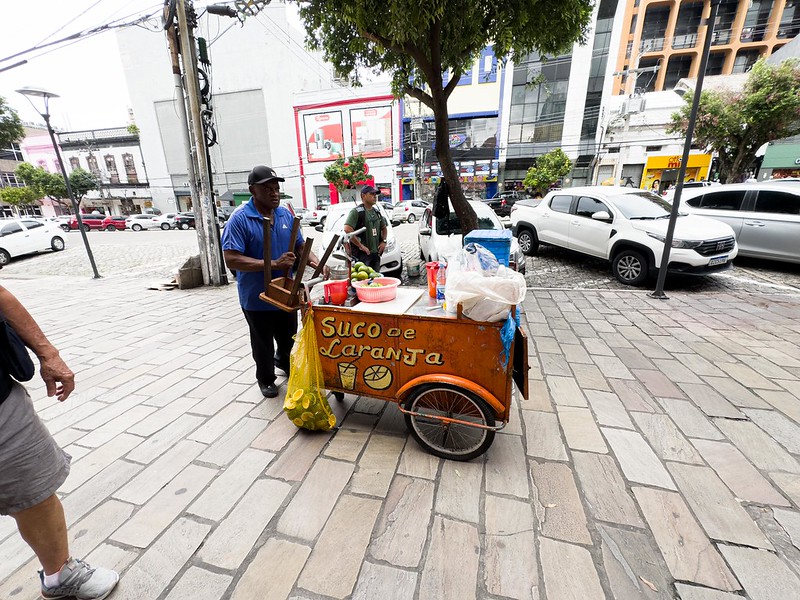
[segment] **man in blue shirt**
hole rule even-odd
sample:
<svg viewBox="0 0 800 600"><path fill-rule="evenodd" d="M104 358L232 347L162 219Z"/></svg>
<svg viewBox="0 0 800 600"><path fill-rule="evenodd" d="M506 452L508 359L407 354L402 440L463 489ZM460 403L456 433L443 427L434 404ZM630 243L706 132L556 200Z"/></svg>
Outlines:
<svg viewBox="0 0 800 600"><path fill-rule="evenodd" d="M224 229L221 242L225 261L228 268L236 272L239 301L249 327L252 352L256 367L256 376L261 392L265 397L272 398L278 395L275 372L275 365L289 375L289 357L297 327L296 313L287 313L259 299L259 294L264 291L263 218L268 217L272 223L271 246L271 271L290 271L297 257L302 253L305 241L300 232L294 248L289 248L294 216L288 209L280 205L280 182L285 182L272 168L261 165L253 168L248 177L251 200L231 215ZM309 266L315 268L320 261L312 252L309 256Z"/></svg>

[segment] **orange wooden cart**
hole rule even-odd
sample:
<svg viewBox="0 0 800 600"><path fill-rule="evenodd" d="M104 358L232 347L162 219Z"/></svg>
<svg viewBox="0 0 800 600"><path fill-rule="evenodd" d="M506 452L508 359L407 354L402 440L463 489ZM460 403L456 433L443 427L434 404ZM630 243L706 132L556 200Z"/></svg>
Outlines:
<svg viewBox="0 0 800 600"><path fill-rule="evenodd" d="M492 444L495 433L508 423L513 382L524 398L528 397L527 372L527 339L522 329L517 327L508 358L504 363L501 330L504 323L477 322L456 314L446 314L424 290L400 287L397 302L376 304L360 303L352 308L320 304L313 305L314 321L326 387L340 401L346 393L369 396L395 402L404 414L407 426L415 440L430 453L447 459L468 460L481 455Z"/></svg>

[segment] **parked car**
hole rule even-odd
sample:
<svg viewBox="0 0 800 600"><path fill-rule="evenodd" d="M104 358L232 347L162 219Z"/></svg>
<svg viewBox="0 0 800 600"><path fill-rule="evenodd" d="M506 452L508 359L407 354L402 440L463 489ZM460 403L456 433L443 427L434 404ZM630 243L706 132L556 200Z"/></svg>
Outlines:
<svg viewBox="0 0 800 600"><path fill-rule="evenodd" d="M0 266L8 264L12 258L45 250L60 251L65 249L64 232L58 225L41 220L30 218L0 220Z"/></svg>
<svg viewBox="0 0 800 600"><path fill-rule="evenodd" d="M322 247L327 248L335 234L343 235L345 220L350 211L356 206L356 202L344 202L329 206L326 222L316 226L316 230L323 232L322 241ZM387 220L387 238L384 253L381 257L381 273L388 275L400 276L402 271L402 253L394 233L392 225L385 211L378 203L376 207ZM331 255L326 264L332 269L343 266L344 261L335 254L343 255L343 249Z"/></svg>
<svg viewBox="0 0 800 600"><path fill-rule="evenodd" d="M111 231L122 230L126 229L126 216L107 216L103 221L101 228L101 230L106 231Z"/></svg>
<svg viewBox="0 0 800 600"><path fill-rule="evenodd" d="M80 215L84 230L89 231L93 229L101 230L102 228L103 221L107 215L99 213L94 213L92 214L82 214ZM69 230L78 230L79 226L77 217L73 214L69 221Z"/></svg>
<svg viewBox="0 0 800 600"><path fill-rule="evenodd" d="M455 212L451 209L447 219L438 219L433 217L432 208L428 207L420 220L418 236L421 258L429 262L445 259L459 251L463 245L463 237L460 222ZM468 200L475 212L478 220L478 230L494 230L503 231L505 227L496 214L480 200ZM524 274L526 270L526 262L517 240L512 238L510 252L510 267Z"/></svg>
<svg viewBox="0 0 800 600"><path fill-rule="evenodd" d="M135 214L127 217L125 222L127 227L133 231L141 231L145 229L156 229L161 228L162 224L166 224L164 220L159 216L152 214ZM166 228L169 228L168 224Z"/></svg>
<svg viewBox="0 0 800 600"><path fill-rule="evenodd" d="M683 187L684 189L684 195L688 190L692 190L700 188L704 188L722 185L718 182L714 182L708 181L702 180L704 181L697 181L685 182ZM663 196L669 201L671 201L675 194L676 188L674 187L663 193Z"/></svg>
<svg viewBox="0 0 800 600"><path fill-rule="evenodd" d="M322 208L317 209L310 209L307 217L306 218L308 225L316 225L320 224L324 226L326 222L327 218L328 210Z"/></svg>
<svg viewBox="0 0 800 600"><path fill-rule="evenodd" d="M496 195L489 199L482 200L482 202L491 208L498 216L505 217L510 215L513 206L518 201L529 198L531 197L523 192L515 191L505 191L496 194Z"/></svg>
<svg viewBox="0 0 800 600"><path fill-rule="evenodd" d="M671 207L665 199L649 191L632 188L595 186L571 188L550 192L535 208L517 204L511 214L512 233L517 236L521 249L528 255L535 254L540 243L557 246L610 261L614 276L625 285L642 285L660 266ZM704 217L682 213L676 220L668 271L689 274L708 274L729 268L738 251L733 230L727 224Z"/></svg>
<svg viewBox="0 0 800 600"><path fill-rule="evenodd" d="M800 263L800 182L771 181L733 184L698 189L687 190L680 207L694 214L712 218L725 223L732 228L736 236L740 255L750 257L794 263Z"/></svg>
<svg viewBox="0 0 800 600"><path fill-rule="evenodd" d="M217 214L218 218L222 223L227 222L233 212L236 208L236 206L228 205L222 205L217 207ZM173 218L174 220L174 213Z"/></svg>
<svg viewBox="0 0 800 600"><path fill-rule="evenodd" d="M189 212L184 212L176 214L174 221L174 228L184 230L195 227L195 218L193 213Z"/></svg>
<svg viewBox="0 0 800 600"><path fill-rule="evenodd" d="M43 220L56 225L60 227L64 231L69 231L70 229L69 224L72 218L72 215L58 215L60 216L49 217L45 217L41 219Z"/></svg>
<svg viewBox="0 0 800 600"><path fill-rule="evenodd" d="M402 223L404 222L413 223L421 218L426 208L430 207L430 203L420 200L408 200L397 203L393 208L390 214L392 223Z"/></svg>

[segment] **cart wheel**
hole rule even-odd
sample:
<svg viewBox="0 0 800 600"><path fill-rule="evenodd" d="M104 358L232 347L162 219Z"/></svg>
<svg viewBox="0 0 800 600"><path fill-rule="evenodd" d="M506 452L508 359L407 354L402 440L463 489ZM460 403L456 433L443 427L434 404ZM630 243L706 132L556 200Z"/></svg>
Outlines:
<svg viewBox="0 0 800 600"><path fill-rule="evenodd" d="M495 435L495 431L458 423L445 423L432 418L405 414L405 418L407 426L415 440L430 453L443 458L464 461L477 457L486 451L492 443ZM414 394L405 401L405 409L426 415L447 417L478 425L495 426L495 415L487 403L473 393L453 385L443 384L427 384L417 388Z"/></svg>
<svg viewBox="0 0 800 600"><path fill-rule="evenodd" d="M344 398L345 394L343 392L339 392L333 391L335 392L332 392L334 399L340 402L344 400Z"/></svg>

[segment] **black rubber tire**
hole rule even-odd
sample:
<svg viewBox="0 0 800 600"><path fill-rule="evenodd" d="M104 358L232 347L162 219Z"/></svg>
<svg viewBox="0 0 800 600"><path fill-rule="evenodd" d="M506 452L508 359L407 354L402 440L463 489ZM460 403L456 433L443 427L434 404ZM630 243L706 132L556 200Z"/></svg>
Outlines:
<svg viewBox="0 0 800 600"><path fill-rule="evenodd" d="M407 221L410 225L416 221L416 216L412 213L408 215Z"/></svg>
<svg viewBox="0 0 800 600"><path fill-rule="evenodd" d="M645 257L641 252L631 249L624 249L615 255L612 261L612 270L615 277L620 283L632 286L640 286L645 283L649 275L649 269L647 261Z"/></svg>
<svg viewBox="0 0 800 600"><path fill-rule="evenodd" d="M132 230L137 232L142 230L143 229L141 225L139 224L133 224L131 227Z"/></svg>
<svg viewBox="0 0 800 600"><path fill-rule="evenodd" d="M116 226L112 224L106 227L106 231L116 231Z"/></svg>
<svg viewBox="0 0 800 600"><path fill-rule="evenodd" d="M454 423L448 424L406 414L405 419L408 430L421 447L433 455L450 460L467 461L483 454L492 444L495 434L494 430L478 428ZM495 426L495 414L486 402L468 390L447 384L426 384L416 388L404 403L407 410L418 412L428 412L489 426Z"/></svg>
<svg viewBox="0 0 800 600"><path fill-rule="evenodd" d="M3 266L9 264L11 260L11 256L9 252L4 249L0 249L0 266Z"/></svg>
<svg viewBox="0 0 800 600"><path fill-rule="evenodd" d="M171 228L169 224L169 223L164 222L166 223L162 223L160 227L161 227L162 230L168 230Z"/></svg>
<svg viewBox="0 0 800 600"><path fill-rule="evenodd" d="M520 249L525 256L532 256L537 255L539 243L535 231L525 228L518 230L517 238Z"/></svg>
<svg viewBox="0 0 800 600"><path fill-rule="evenodd" d="M324 226L326 222L326 217L322 217L320 221L320 225Z"/></svg>
<svg viewBox="0 0 800 600"><path fill-rule="evenodd" d="M335 391L332 394L334 399L340 402L344 400L345 393L341 392Z"/></svg>
<svg viewBox="0 0 800 600"><path fill-rule="evenodd" d="M91 227L87 224L83 224L83 230L87 232L91 231Z"/></svg>
<svg viewBox="0 0 800 600"><path fill-rule="evenodd" d="M188 230L189 228L189 224L187 223L181 223L178 227L182 230Z"/></svg>
<svg viewBox="0 0 800 600"><path fill-rule="evenodd" d="M62 224L58 226L65 232L69 232L71 229L69 225L67 224Z"/></svg>
<svg viewBox="0 0 800 600"><path fill-rule="evenodd" d="M54 252L63 251L65 247L64 239L58 236L54 236L51 240L51 248Z"/></svg>

